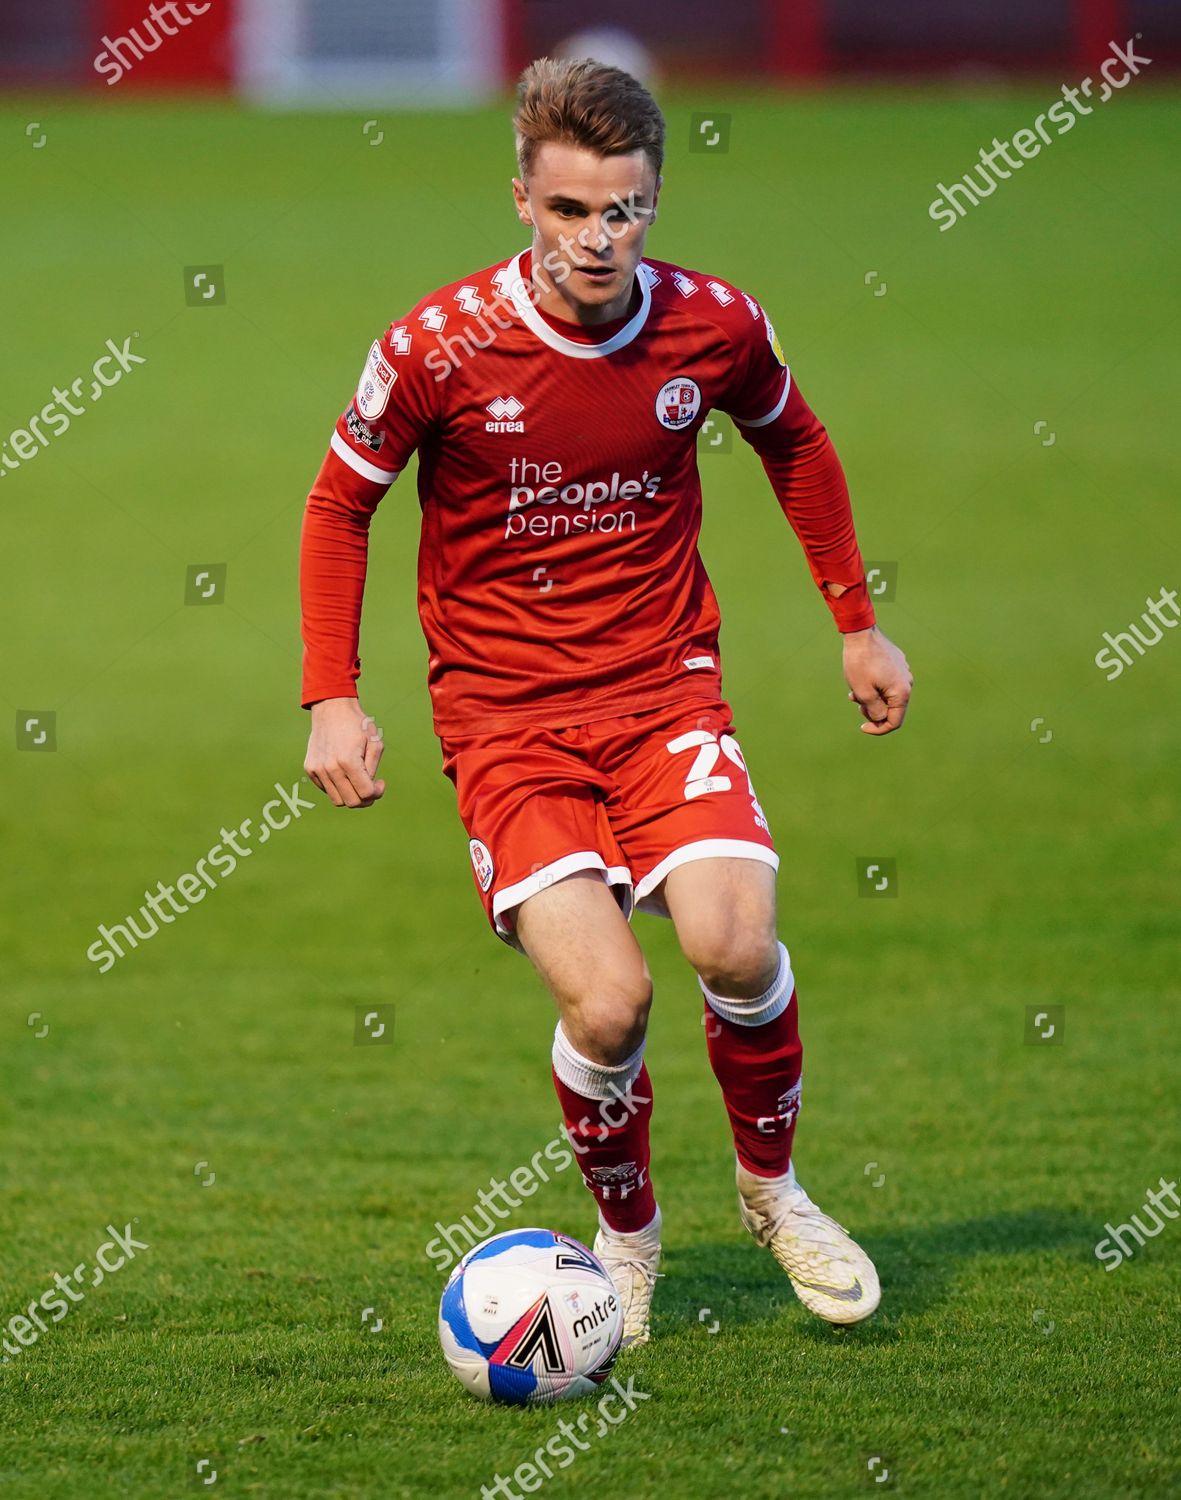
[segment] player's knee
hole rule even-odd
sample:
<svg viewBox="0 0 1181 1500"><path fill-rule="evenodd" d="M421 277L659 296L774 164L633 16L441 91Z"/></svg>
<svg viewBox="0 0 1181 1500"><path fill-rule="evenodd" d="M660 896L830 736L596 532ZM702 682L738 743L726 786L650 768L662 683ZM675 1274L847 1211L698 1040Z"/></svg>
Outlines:
<svg viewBox="0 0 1181 1500"><path fill-rule="evenodd" d="M775 933L763 923L733 925L715 933L689 956L703 983L713 993L724 997L752 998L764 993L775 980L779 964L778 942Z"/></svg>
<svg viewBox="0 0 1181 1500"><path fill-rule="evenodd" d="M577 1027L583 1043L579 1049L596 1061L613 1066L632 1056L644 1039L652 997L652 983L645 973L626 978L600 982L577 1008Z"/></svg>

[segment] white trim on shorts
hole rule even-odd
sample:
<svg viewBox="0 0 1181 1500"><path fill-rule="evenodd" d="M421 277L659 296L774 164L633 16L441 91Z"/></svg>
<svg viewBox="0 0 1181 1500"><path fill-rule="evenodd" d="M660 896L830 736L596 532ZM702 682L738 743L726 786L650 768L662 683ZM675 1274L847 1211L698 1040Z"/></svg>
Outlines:
<svg viewBox="0 0 1181 1500"><path fill-rule="evenodd" d="M635 909L653 912L659 915L667 915L661 908L646 904L649 896L672 869L697 860L714 857L738 857L754 859L778 869L780 857L773 849L751 840L727 838L709 838L688 843L672 851L635 885L633 900Z"/></svg>
<svg viewBox="0 0 1181 1500"><path fill-rule="evenodd" d="M492 908L496 934L514 947L521 949L515 935L502 920L502 914L515 908L547 886L573 873L587 869L599 870L610 887L624 886L623 892L613 891L626 919L630 921L635 904L631 871L625 866L609 867L598 851L584 850L567 854L536 871L523 881L497 890L493 896Z"/></svg>

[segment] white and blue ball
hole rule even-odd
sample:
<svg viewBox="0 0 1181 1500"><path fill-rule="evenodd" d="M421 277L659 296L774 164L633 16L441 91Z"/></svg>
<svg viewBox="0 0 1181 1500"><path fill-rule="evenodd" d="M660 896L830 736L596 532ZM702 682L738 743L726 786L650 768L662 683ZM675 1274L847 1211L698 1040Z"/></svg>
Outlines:
<svg viewBox="0 0 1181 1500"><path fill-rule="evenodd" d="M471 1249L453 1270L441 1297L438 1335L449 1366L466 1389L477 1398L515 1404L536 1403L594 1393L610 1373L620 1346L623 1322L618 1296L608 1272L590 1250L573 1238L545 1229L531 1228L501 1232Z"/></svg>

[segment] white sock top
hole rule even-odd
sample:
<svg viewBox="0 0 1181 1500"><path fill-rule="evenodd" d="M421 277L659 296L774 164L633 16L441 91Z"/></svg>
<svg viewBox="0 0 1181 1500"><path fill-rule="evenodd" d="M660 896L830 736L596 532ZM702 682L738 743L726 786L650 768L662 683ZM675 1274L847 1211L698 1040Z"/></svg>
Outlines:
<svg viewBox="0 0 1181 1500"><path fill-rule="evenodd" d="M604 1101L626 1095L634 1083L643 1065L644 1040L629 1058L616 1065L601 1064L586 1058L573 1047L559 1022L555 1029L552 1056L553 1070L564 1085L587 1098Z"/></svg>
<svg viewBox="0 0 1181 1500"><path fill-rule="evenodd" d="M779 969L770 987L760 996L749 998L734 998L720 997L712 993L699 978L699 983L707 1003L717 1015L738 1025L750 1027L761 1026L775 1019L785 1011L790 1003L795 985L788 949L779 941Z"/></svg>

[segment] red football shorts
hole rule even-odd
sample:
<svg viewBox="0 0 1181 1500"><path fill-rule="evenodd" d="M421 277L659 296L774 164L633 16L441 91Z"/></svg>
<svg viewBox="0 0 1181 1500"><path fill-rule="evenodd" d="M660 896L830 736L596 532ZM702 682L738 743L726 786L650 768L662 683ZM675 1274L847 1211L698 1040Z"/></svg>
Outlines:
<svg viewBox="0 0 1181 1500"><path fill-rule="evenodd" d="M577 870L599 870L628 919L636 908L667 915L656 890L670 870L690 861L713 856L746 857L779 866L768 825L751 785L726 701L700 701L558 729L522 728L481 735L442 738L443 770L456 786L460 816L468 832L474 876L489 919L498 936L517 949L514 912L530 896Z"/></svg>

